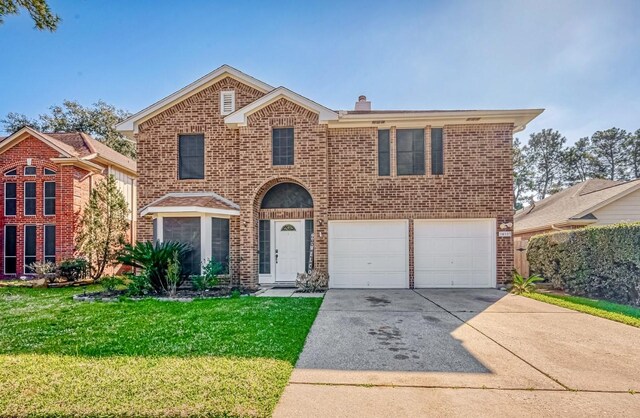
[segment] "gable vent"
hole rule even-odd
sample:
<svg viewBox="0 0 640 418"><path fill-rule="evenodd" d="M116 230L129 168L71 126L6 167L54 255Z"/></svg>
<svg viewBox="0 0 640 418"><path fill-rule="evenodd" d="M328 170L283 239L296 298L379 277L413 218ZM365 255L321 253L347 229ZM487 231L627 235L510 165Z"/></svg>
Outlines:
<svg viewBox="0 0 640 418"><path fill-rule="evenodd" d="M222 115L227 115L235 111L235 91L220 91L220 109Z"/></svg>

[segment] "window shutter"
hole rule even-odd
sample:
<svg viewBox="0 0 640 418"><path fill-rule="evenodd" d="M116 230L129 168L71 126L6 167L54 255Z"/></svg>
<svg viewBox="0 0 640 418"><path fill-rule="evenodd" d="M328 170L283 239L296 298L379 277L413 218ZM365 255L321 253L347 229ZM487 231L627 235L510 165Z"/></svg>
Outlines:
<svg viewBox="0 0 640 418"><path fill-rule="evenodd" d="M220 109L222 115L227 115L235 111L235 91L220 91Z"/></svg>

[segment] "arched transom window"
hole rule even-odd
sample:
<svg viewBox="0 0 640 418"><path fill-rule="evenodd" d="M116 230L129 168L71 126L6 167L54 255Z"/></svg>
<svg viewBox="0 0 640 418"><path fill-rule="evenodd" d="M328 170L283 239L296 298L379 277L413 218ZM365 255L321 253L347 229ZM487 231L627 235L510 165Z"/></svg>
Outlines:
<svg viewBox="0 0 640 418"><path fill-rule="evenodd" d="M311 196L305 188L295 183L281 183L272 187L265 195L262 200L261 205L261 209L288 208L313 208L313 201Z"/></svg>

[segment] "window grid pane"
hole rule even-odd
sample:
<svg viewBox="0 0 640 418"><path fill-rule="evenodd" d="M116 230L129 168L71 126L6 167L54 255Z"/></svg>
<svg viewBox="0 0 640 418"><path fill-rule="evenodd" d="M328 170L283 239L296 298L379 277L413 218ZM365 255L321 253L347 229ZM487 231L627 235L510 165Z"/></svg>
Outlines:
<svg viewBox="0 0 640 418"><path fill-rule="evenodd" d="M221 263L224 267L223 273L229 273L229 219L216 218L212 218L212 258Z"/></svg>
<svg viewBox="0 0 640 418"><path fill-rule="evenodd" d="M56 230L55 225L45 225L44 230L44 256L45 262L50 262L55 263L56 249Z"/></svg>
<svg viewBox="0 0 640 418"><path fill-rule="evenodd" d="M270 220L259 220L259 274L270 274L270 260L271 255L270 248Z"/></svg>
<svg viewBox="0 0 640 418"><path fill-rule="evenodd" d="M24 239L24 271L28 274L33 273L33 270L29 267L32 263L36 262L36 225L26 225L24 229L25 234Z"/></svg>
<svg viewBox="0 0 640 418"><path fill-rule="evenodd" d="M36 215L36 182L24 182L24 215Z"/></svg>
<svg viewBox="0 0 640 418"><path fill-rule="evenodd" d="M204 179L204 135L179 135L179 179Z"/></svg>
<svg viewBox="0 0 640 418"><path fill-rule="evenodd" d="M36 167L34 166L25 166L24 171L24 175L35 176L36 174Z"/></svg>
<svg viewBox="0 0 640 418"><path fill-rule="evenodd" d="M5 183L5 216L16 216L17 192L17 183Z"/></svg>
<svg viewBox="0 0 640 418"><path fill-rule="evenodd" d="M44 215L55 215L55 206L56 200L55 202L56 182L44 182Z"/></svg>
<svg viewBox="0 0 640 418"><path fill-rule="evenodd" d="M274 128L272 134L272 151L273 165L294 165L294 132L293 128Z"/></svg>
<svg viewBox="0 0 640 418"><path fill-rule="evenodd" d="M378 130L378 176L390 176L390 141L389 130Z"/></svg>
<svg viewBox="0 0 640 418"><path fill-rule="evenodd" d="M397 131L396 137L397 159L397 175L421 175L425 174L424 139L424 129L403 129Z"/></svg>
<svg viewBox="0 0 640 418"><path fill-rule="evenodd" d="M4 239L4 274L17 274L16 267L17 239L17 227L14 225L7 225L4 230L5 234Z"/></svg>

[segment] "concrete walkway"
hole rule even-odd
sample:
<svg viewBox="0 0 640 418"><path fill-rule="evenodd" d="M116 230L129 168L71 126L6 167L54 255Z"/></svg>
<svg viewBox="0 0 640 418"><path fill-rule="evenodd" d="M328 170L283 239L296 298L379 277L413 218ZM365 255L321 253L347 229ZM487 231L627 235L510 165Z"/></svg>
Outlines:
<svg viewBox="0 0 640 418"><path fill-rule="evenodd" d="M640 416L640 388L640 329L495 290L332 290L328 292L288 385L275 412L275 417L440 416Z"/></svg>

